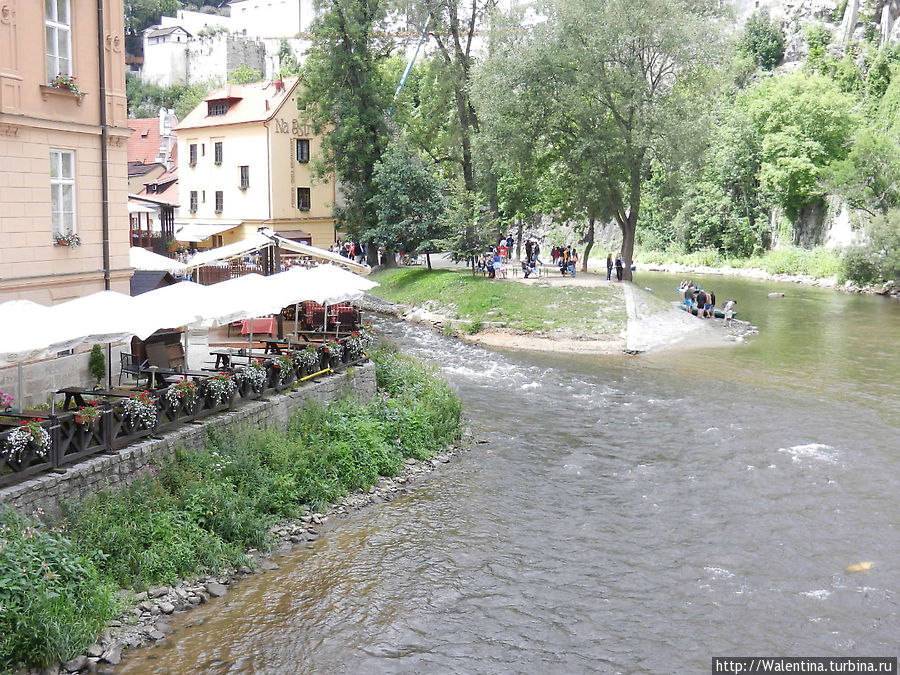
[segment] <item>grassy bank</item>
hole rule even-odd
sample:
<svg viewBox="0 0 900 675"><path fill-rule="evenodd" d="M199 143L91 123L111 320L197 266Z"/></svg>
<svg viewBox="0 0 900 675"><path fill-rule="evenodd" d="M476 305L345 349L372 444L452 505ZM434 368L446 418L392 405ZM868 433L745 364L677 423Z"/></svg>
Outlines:
<svg viewBox="0 0 900 675"><path fill-rule="evenodd" d="M450 318L469 321L474 333L488 322L523 331L565 331L580 335L620 332L625 327L626 316L622 289L614 286L583 287L525 284L499 280L491 280L467 271L410 269L404 268L380 271L371 277L381 285L371 291L382 298L411 306L426 306Z"/></svg>
<svg viewBox="0 0 900 675"><path fill-rule="evenodd" d="M809 249L794 247L785 247L768 251L764 255L742 258L726 257L716 250L704 250L687 253L638 249L634 256L635 260L648 264L679 264L694 267L706 267L750 269L762 269L771 274L806 275L818 278L827 278L836 276L842 281L849 278L844 260L838 253L831 249L820 247Z"/></svg>
<svg viewBox="0 0 900 675"><path fill-rule="evenodd" d="M118 587L138 590L208 573L215 573L246 562L245 551L250 547L264 550L271 545L269 530L276 521L324 508L352 490L368 488L383 475L396 475L407 457L424 458L459 439L461 405L444 381L419 363L383 350L374 356L379 392L373 403L363 406L351 401L306 408L292 419L285 433L252 429L234 435L212 434L203 452L178 452L174 459L157 467L148 467L123 490L101 492L70 508L64 527L55 530L0 509L0 672L64 660L83 652L118 611L113 590Z"/></svg>

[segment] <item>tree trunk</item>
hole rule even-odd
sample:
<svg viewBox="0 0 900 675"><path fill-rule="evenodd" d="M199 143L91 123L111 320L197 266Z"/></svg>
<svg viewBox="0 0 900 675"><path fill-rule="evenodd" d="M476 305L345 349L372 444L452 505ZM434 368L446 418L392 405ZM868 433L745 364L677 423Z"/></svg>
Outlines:
<svg viewBox="0 0 900 675"><path fill-rule="evenodd" d="M374 267L378 265L380 261L378 259L378 249L377 245L373 244L372 242L368 242L366 246L366 262L370 267Z"/></svg>
<svg viewBox="0 0 900 675"><path fill-rule="evenodd" d="M582 272L588 272L588 261L590 253L594 244L595 228L595 219L590 217L588 230L585 236L584 240L586 244L583 254L582 265Z"/></svg>
<svg viewBox="0 0 900 675"><path fill-rule="evenodd" d="M427 267L430 272L432 269L432 265L430 257L430 253L427 252L425 255L426 255Z"/></svg>
<svg viewBox="0 0 900 675"><path fill-rule="evenodd" d="M384 261L383 266L387 268L392 268L397 266L396 256L394 251L388 250L383 250Z"/></svg>
<svg viewBox="0 0 900 675"><path fill-rule="evenodd" d="M524 225L524 219L520 218L516 218L517 230L517 235L516 256L519 261L523 260L522 259L522 244Z"/></svg>

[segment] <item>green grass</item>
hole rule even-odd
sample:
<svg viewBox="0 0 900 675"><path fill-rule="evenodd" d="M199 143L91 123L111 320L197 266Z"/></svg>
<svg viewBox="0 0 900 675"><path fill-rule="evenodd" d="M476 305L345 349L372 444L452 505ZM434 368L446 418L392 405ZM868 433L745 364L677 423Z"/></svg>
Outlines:
<svg viewBox="0 0 900 675"><path fill-rule="evenodd" d="M839 275L842 269L842 259L840 254L833 250L820 247L809 249L794 247L783 247L771 250L762 255L744 258L728 258L713 250L704 250L687 253L681 253L673 251L640 250L635 253L635 259L641 262L659 264L679 264L696 267L703 266L725 268L762 269L771 274L808 275L817 278L825 278Z"/></svg>
<svg viewBox="0 0 900 675"><path fill-rule="evenodd" d="M392 269L378 272L372 278L381 285L371 291L382 298L407 305L422 306L427 303L450 318L470 321L474 327L490 323L527 332L540 331L559 331L580 335L591 335L599 333L618 333L624 328L626 320L625 306L621 286L586 287L556 286L549 284L523 284L510 281L491 280L465 271L448 270Z"/></svg>
<svg viewBox="0 0 900 675"><path fill-rule="evenodd" d="M322 510L352 490L369 488L379 477L397 474L408 457L423 459L460 438L461 402L431 367L382 349L374 354L378 394L368 406L347 399L327 406L311 405L291 418L286 432L249 428L228 435L211 431L205 448L199 451L179 450L171 460L139 472L125 489L100 491L80 504L67 506L66 533L0 508L0 673L72 658L95 641L117 610L114 589L121 586L138 590L225 569L250 561L244 553L248 548L266 549L271 546L270 527L277 521L313 509Z"/></svg>

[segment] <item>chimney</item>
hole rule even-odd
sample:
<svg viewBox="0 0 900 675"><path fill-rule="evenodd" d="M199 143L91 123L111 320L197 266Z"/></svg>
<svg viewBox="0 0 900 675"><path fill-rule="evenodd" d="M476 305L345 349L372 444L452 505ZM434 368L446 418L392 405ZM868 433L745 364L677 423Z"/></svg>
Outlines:
<svg viewBox="0 0 900 675"><path fill-rule="evenodd" d="M280 76L276 76L276 77L273 81L276 93L283 91L284 85L282 78Z"/></svg>

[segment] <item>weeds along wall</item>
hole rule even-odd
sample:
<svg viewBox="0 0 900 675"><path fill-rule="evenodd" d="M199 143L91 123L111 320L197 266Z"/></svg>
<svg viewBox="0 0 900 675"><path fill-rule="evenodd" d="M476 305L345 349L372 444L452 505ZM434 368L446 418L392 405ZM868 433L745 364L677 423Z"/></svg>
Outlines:
<svg viewBox="0 0 900 675"><path fill-rule="evenodd" d="M40 508L52 519L62 515L61 503L65 501L77 502L100 489L122 485L128 482L140 468L152 462L172 456L177 448L200 449L204 446L210 424L225 433L243 426L267 427L284 431L292 414L310 402L324 403L337 400L346 395L354 396L361 404L368 404L376 393L375 365L367 363L331 376L307 383L297 390L271 396L268 400L249 402L234 410L209 418L201 423L187 425L157 438L148 439L122 449L112 454L96 456L72 467L63 473L43 475L16 485L0 490L0 504L7 504L23 514L31 514Z"/></svg>

